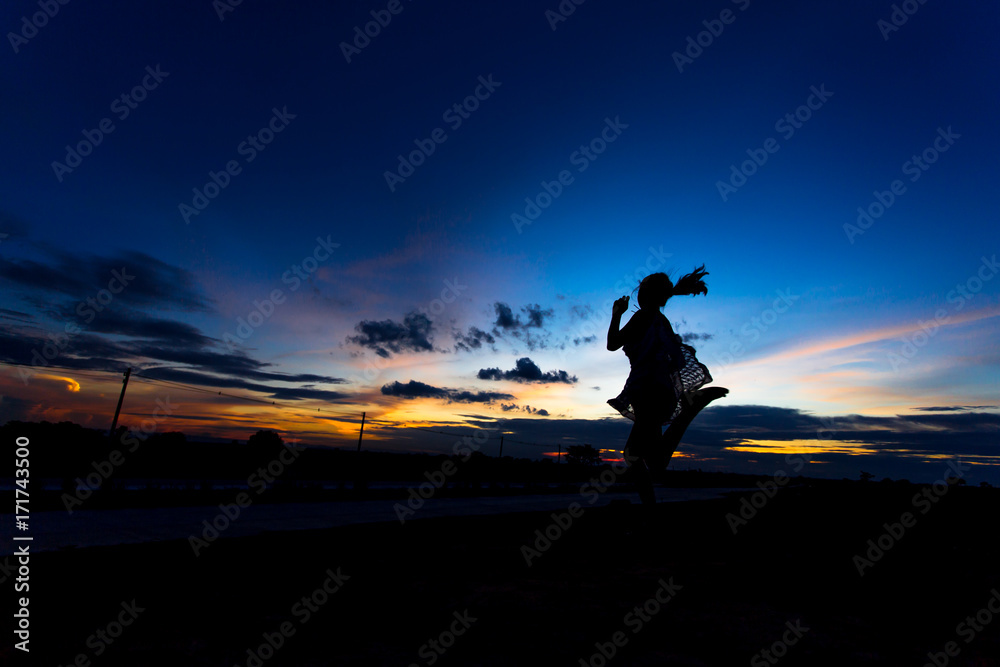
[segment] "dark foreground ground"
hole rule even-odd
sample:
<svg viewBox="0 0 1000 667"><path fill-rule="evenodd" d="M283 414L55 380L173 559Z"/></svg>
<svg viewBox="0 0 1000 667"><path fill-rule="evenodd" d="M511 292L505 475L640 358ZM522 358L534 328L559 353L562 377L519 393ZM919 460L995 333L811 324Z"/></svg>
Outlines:
<svg viewBox="0 0 1000 667"><path fill-rule="evenodd" d="M522 550L554 521L548 513L424 520L219 540L196 559L186 541L35 554L31 562L31 658L5 644L0 661L12 664L81 665L605 665L1000 665L1000 616L987 607L1000 610L1000 558L997 493L993 489L951 488L937 502L913 500L922 487L879 484L782 488L743 525L734 534L727 519L750 494L719 500L660 505L647 517L633 504L590 509L563 528L548 529L558 538L527 565ZM854 559L882 536L883 553L860 575ZM883 525L899 523L905 511L915 519L897 539Z"/></svg>

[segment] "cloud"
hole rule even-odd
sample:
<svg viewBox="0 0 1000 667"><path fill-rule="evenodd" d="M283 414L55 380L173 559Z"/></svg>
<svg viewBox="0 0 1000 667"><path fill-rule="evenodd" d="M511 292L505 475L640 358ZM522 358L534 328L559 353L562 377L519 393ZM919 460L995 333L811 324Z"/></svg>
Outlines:
<svg viewBox="0 0 1000 667"><path fill-rule="evenodd" d="M739 406L712 406L701 413L690 431L697 431L717 445L749 439L778 441L816 439L862 443L875 454L881 451L906 451L909 455L956 456L963 450L969 454L996 455L996 434L1000 429L1000 415L986 412L946 412L942 414L927 414L884 416L846 415L833 418L822 418L798 409L751 405Z"/></svg>
<svg viewBox="0 0 1000 667"><path fill-rule="evenodd" d="M206 387L240 388L264 393L273 398L336 400L348 395L311 387L276 387L261 383L277 382L295 384L309 383L344 384L346 379L309 373L289 374L271 370L272 365L252 358L241 352L227 353L214 350L215 342L190 325L135 313L130 321L121 323L123 329L120 335L133 335L131 340L113 340L101 334L86 332L56 335L44 339L30 331L11 332L0 330L0 360L33 366L32 375L42 371L50 364L78 370L119 371L129 364L137 369L137 375ZM158 367L157 362L177 363L180 367ZM98 329L109 328L108 333L116 333L113 324L106 327L102 324Z"/></svg>
<svg viewBox="0 0 1000 667"><path fill-rule="evenodd" d="M494 302L494 309L497 315L493 328L493 334L500 336L508 334L524 342L531 351L538 349L545 349L548 345L550 333L543 330L546 319L553 315L553 309L543 309L537 304L524 306L519 310L526 315L526 319L522 321L521 316L514 314L512 309L508 304L501 302Z"/></svg>
<svg viewBox="0 0 1000 667"><path fill-rule="evenodd" d="M980 406L958 406L936 407L915 407L914 410L932 412L945 412L968 411L973 411L987 409L994 409L1000 406L990 405L982 405Z"/></svg>
<svg viewBox="0 0 1000 667"><path fill-rule="evenodd" d="M389 319L381 321L363 321L354 326L359 335L347 337L345 341L371 349L381 357L388 358L394 353L398 354L407 350L416 352L433 351L431 336L433 327L432 323L426 315L413 311L405 316L402 324Z"/></svg>
<svg viewBox="0 0 1000 667"><path fill-rule="evenodd" d="M13 320L20 323L28 323L34 320L32 315L19 311L11 310L3 308L0 308L0 319L4 319Z"/></svg>
<svg viewBox="0 0 1000 667"><path fill-rule="evenodd" d="M710 340L714 337L713 334L705 333L685 333L681 334L682 342L687 343L693 341L697 341L702 340L706 341Z"/></svg>
<svg viewBox="0 0 1000 667"><path fill-rule="evenodd" d="M45 295L44 299L51 304L54 298L62 310L73 311L88 299L96 299L99 292L108 289L110 283L120 290L114 297L114 304L136 307L154 307L159 310L176 309L185 312L214 312L214 305L197 283L194 274L185 269L168 264L142 252L134 251L121 252L108 257L42 247L36 249L45 257L40 260L13 258L0 263L0 277L23 290L20 296L30 303Z"/></svg>
<svg viewBox="0 0 1000 667"><path fill-rule="evenodd" d="M510 404L501 403L500 407L504 412L517 411L524 412L541 416L549 416L550 413L544 409L538 409L527 405L521 406L512 403Z"/></svg>
<svg viewBox="0 0 1000 667"><path fill-rule="evenodd" d="M969 485L985 479L1000 485L1000 467L997 463L996 433L1000 430L1000 414L977 412L872 417L856 415L818 416L796 409L756 405L712 406L705 409L688 428L670 468L695 468L768 475L780 470L792 476L799 474L812 477L857 479L862 468L882 477L930 482L947 475L949 462L960 461L974 464L969 474ZM629 434L632 423L618 416L601 419L532 418L526 415L503 420L503 429L512 443L511 454L537 456L538 450L531 447L518 448L514 440L536 443L591 444L595 446L622 449ZM512 407L506 414L516 415L521 411ZM803 467L796 462L812 461Z"/></svg>
<svg viewBox="0 0 1000 667"><path fill-rule="evenodd" d="M381 393L385 395L407 398L412 398L431 397L435 398L442 397L447 397L448 393L447 389L435 387L418 381L410 380L407 384L403 384L397 381L382 386Z"/></svg>
<svg viewBox="0 0 1000 667"><path fill-rule="evenodd" d="M384 395L410 399L423 398L441 398L446 399L450 402L475 403L490 403L500 400L510 400L515 398L511 394L496 392L476 392L436 387L418 381L410 380L406 385L397 381L383 386L380 392Z"/></svg>
<svg viewBox="0 0 1000 667"><path fill-rule="evenodd" d="M763 356L738 360L730 366L772 366L780 362L817 357L821 355L871 343L904 338L923 330L919 320L917 324L907 323L883 326L858 333L853 331L846 334L837 334L830 338L819 340L805 340L796 346L780 350ZM1000 305L992 304L978 310L949 315L949 320L941 326L950 327L1000 316Z"/></svg>
<svg viewBox="0 0 1000 667"><path fill-rule="evenodd" d="M485 344L492 346L496 343L496 339L493 335L474 326L470 326L468 332L464 334L460 331L453 334L456 342L455 351L470 351L474 349L479 349Z"/></svg>
<svg viewBox="0 0 1000 667"><path fill-rule="evenodd" d="M508 400L516 398L513 395L500 392L490 392L478 391L474 392L466 391L458 391L450 394L449 399L454 402L471 402L490 403L500 400Z"/></svg>
<svg viewBox="0 0 1000 667"><path fill-rule="evenodd" d="M90 333L101 333L147 339L158 339L169 342L170 346L192 346L201 347L211 343L211 339L205 336L194 326L180 322L152 316L130 309L120 309L115 311L107 310L94 316L86 328ZM66 320L73 315L66 313Z"/></svg>
<svg viewBox="0 0 1000 667"><path fill-rule="evenodd" d="M505 331L514 331L532 328L542 328L546 319L553 315L553 309L543 309L538 304L522 306L521 310L528 318L522 322L520 315L515 315L508 304L501 302L495 302L494 307L497 317L494 323L495 328Z"/></svg>
<svg viewBox="0 0 1000 667"><path fill-rule="evenodd" d="M545 317L551 317L553 313L553 309L542 310L538 304L525 306L521 309L527 314L528 319L524 326L527 327L543 327Z"/></svg>
<svg viewBox="0 0 1000 667"><path fill-rule="evenodd" d="M503 380L511 380L519 382L556 383L574 384L578 381L577 377L568 375L567 371L557 370L543 373L539 367L528 357L517 359L515 368L507 371L502 371L498 368L491 368L481 369L477 375L478 379L498 381Z"/></svg>
<svg viewBox="0 0 1000 667"><path fill-rule="evenodd" d="M588 344L593 342L597 340L597 335L591 335L584 337L578 337L573 339L573 345L578 346L584 344Z"/></svg>
<svg viewBox="0 0 1000 667"><path fill-rule="evenodd" d="M497 317L495 324L496 327L504 330L519 327L521 323L518 318L513 315L512 310L509 305L501 302L495 302L494 306Z"/></svg>
<svg viewBox="0 0 1000 667"><path fill-rule="evenodd" d="M312 400L334 401L349 397L349 394L328 390L316 389L311 386L301 387L277 387L256 383L237 377L222 377L190 369L154 367L156 368L141 369L135 374L140 377L163 380L213 388L234 388L263 393L276 400ZM269 374L282 381L291 382L301 382L320 376ZM329 381L340 382L335 377L328 380L319 380L325 382Z"/></svg>

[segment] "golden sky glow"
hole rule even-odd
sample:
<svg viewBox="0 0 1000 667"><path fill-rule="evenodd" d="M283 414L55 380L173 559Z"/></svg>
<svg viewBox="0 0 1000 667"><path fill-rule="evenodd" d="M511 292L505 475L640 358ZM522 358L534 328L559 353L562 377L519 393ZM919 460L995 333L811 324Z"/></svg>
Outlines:
<svg viewBox="0 0 1000 667"><path fill-rule="evenodd" d="M863 445L831 440L803 439L780 441L782 440L759 440L747 439L738 445L726 447L729 451L735 451L753 453L764 453L786 455L799 454L836 453L854 455L860 455L873 454L874 450Z"/></svg>

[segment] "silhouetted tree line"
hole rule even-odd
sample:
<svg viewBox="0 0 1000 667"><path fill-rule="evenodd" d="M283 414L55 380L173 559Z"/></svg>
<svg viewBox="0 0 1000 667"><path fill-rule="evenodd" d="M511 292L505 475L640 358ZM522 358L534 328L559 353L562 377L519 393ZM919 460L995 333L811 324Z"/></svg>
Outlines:
<svg viewBox="0 0 1000 667"><path fill-rule="evenodd" d="M6 442L22 436L30 438L32 478L83 479L98 467L108 468L106 464L117 450L121 462L108 477L112 480L129 479L242 480L278 457L286 444L276 431L260 430L250 436L245 444L234 440L229 443L191 441L181 432L144 434L119 427L113 437L71 422L41 423L12 421L0 428ZM293 464L284 467L280 481L380 480L421 481L427 471L438 470L446 457L455 460L457 471L448 481L490 483L501 477L522 481L555 481L557 477L588 479L599 460L598 451L588 445L580 448L571 461L560 465L549 459L541 461L504 457L502 461L477 451L467 461L460 456L344 450L327 447L306 447Z"/></svg>
<svg viewBox="0 0 1000 667"><path fill-rule="evenodd" d="M3 442L13 443L16 437L29 437L32 479L84 480L100 465L106 470L115 450L121 462L108 477L112 487L118 480L189 480L199 484L207 480L244 480L279 457L286 444L274 430L258 430L244 443L234 440L228 443L189 441L183 432L143 434L120 426L114 436L70 422L10 422L0 427ZM501 460L477 450L464 462L461 456L366 451L356 452L354 448L338 449L326 446L306 447L293 463L284 467L279 484L305 482L424 481L426 472L439 470L446 458L455 461L456 473L448 478L448 483L486 485L507 481L537 483L559 482L577 485L599 475L608 464L601 460L599 451L590 445L573 445L566 448L566 461L559 463L552 459L537 460L507 456ZM717 487L750 488L769 477L762 475L703 471L699 470L667 470L665 481L672 487ZM792 484L868 486L868 481L806 478L799 476ZM894 485L910 485L906 480L895 480Z"/></svg>

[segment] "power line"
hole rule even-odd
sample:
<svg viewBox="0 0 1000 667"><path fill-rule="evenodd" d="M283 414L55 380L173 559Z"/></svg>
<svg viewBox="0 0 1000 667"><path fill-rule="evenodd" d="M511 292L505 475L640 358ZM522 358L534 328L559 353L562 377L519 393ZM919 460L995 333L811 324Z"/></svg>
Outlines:
<svg viewBox="0 0 1000 667"><path fill-rule="evenodd" d="M221 391L212 390L201 387L197 387L171 381L135 374L133 376L151 384L159 384L181 389L182 390L226 397L240 400L244 400L279 407L286 407L284 406L279 406L276 402L225 393Z"/></svg>
<svg viewBox="0 0 1000 667"><path fill-rule="evenodd" d="M157 383L188 391L248 401L272 406L288 410L295 409L291 406L263 399L226 393L226 392L199 387L183 383L146 376L136 372L132 377L141 379L147 383ZM55 365L49 365L42 367L14 362L0 361L0 364L15 367L23 367L35 369L38 373L44 370L59 370L86 377L96 377L105 379L97 373L117 375L122 371L109 371L94 369L84 370ZM336 414L345 415L350 413L336 413L317 407L318 412L329 412Z"/></svg>
<svg viewBox="0 0 1000 667"><path fill-rule="evenodd" d="M23 364L14 362L0 361L0 365L5 365L15 367L22 367L31 368L38 372L42 372L50 370L60 370L90 377L99 377L95 374L108 374L119 375L123 372L121 370L111 371L107 371L96 369L89 369L85 370L62 366L54 365L38 366L31 364Z"/></svg>
<svg viewBox="0 0 1000 667"><path fill-rule="evenodd" d="M268 400L226 393L220 390L213 390L195 386L180 382L151 377L139 374L133 376L143 378L150 382L156 382L185 389L190 391L194 391L264 404L287 410L298 409L290 405ZM319 412L326 412L332 414L346 415L351 413L334 412L323 408L315 408Z"/></svg>
<svg viewBox="0 0 1000 667"><path fill-rule="evenodd" d="M257 398L233 394L179 382L146 376L139 373L133 373L132 378L145 383L162 385L185 391L246 401L270 406L286 411L303 410L303 408ZM38 372L46 370L59 370L78 375L103 379L108 375L119 376L122 370L79 369L56 365L38 366L0 360L0 365L31 368ZM415 430L458 438L469 437L468 433L446 432L418 426L380 425L370 423L369 428L384 430ZM316 408L316 412L324 413L323 418L332 421L355 423L359 420L350 413L332 411L322 408ZM505 442L545 448L550 448L559 444L547 444L513 439L505 436ZM291 413L294 417L307 418L316 416ZM476 429L480 432L486 429Z"/></svg>
<svg viewBox="0 0 1000 667"><path fill-rule="evenodd" d="M413 426L404 426L387 425L383 426L372 426L369 428L384 429L412 429L454 437L468 437L468 434L461 434L451 433L433 430L425 427ZM482 431L486 429L478 429Z"/></svg>

